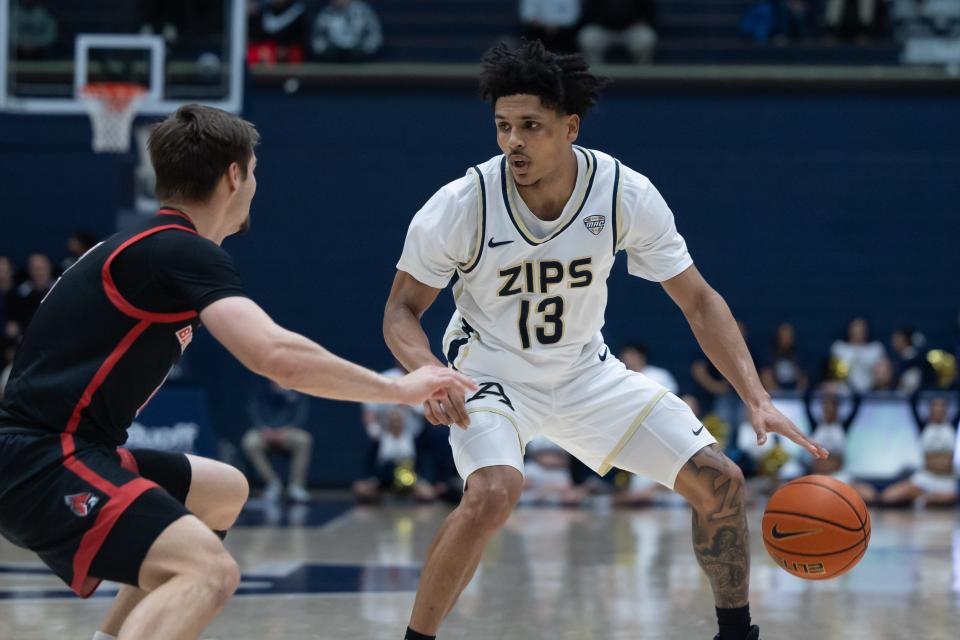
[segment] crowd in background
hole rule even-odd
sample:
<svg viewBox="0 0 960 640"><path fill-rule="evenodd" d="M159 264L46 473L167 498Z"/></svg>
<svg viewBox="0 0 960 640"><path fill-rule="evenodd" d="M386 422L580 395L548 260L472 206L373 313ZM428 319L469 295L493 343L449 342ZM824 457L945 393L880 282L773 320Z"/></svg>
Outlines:
<svg viewBox="0 0 960 640"><path fill-rule="evenodd" d="M929 506L954 504L957 499L957 471L954 466L960 408L960 377L957 366L960 345L928 345L923 333L911 325L896 328L885 343L872 336L867 320L859 317L849 320L845 333L824 349L819 362L806 363L794 325L785 322L773 329L766 349L752 349L762 383L773 396L788 394L802 398L812 436L833 452L827 461L814 461L775 437L758 447L747 410L723 375L705 357L693 361L688 372L673 371L651 364L647 347L638 343L624 344L617 355L628 369L640 372L682 398L745 472L756 492L772 491L780 483L810 472L833 475L853 485L870 504L907 505L920 498ZM369 404L363 406L360 422L365 445L355 453L364 471L352 486L358 501L377 501L385 495L404 494L425 502L441 499L457 501L462 489L444 429L430 427L419 410L405 406ZM261 497L271 503L285 496L293 502L308 502L308 473L313 441L310 431L309 398L262 380L250 396L249 427L241 442L251 474L265 486ZM892 478L856 479L844 470L846 436L865 395L899 398L910 404L923 460L922 467ZM546 439L537 439L526 447L526 501L577 505L593 494L613 493L616 505L643 505L667 497L661 486L620 472L603 479ZM0 399L19 340L58 276L97 243L94 235L80 230L68 239L64 256L57 264L47 255L35 252L21 266L0 254L0 349ZM269 459L274 452L290 456L289 477L286 487ZM401 376L404 370L397 363L383 374ZM746 325L740 322L741 333L750 342Z"/></svg>
<svg viewBox="0 0 960 640"><path fill-rule="evenodd" d="M17 346L27 326L44 298L50 291L58 277L88 250L96 244L95 235L85 231L76 231L67 241L65 255L56 265L50 257L42 253L30 254L22 268L8 257L0 254L0 330L0 399L3 392Z"/></svg>
<svg viewBox="0 0 960 640"><path fill-rule="evenodd" d="M333 62L362 61L374 58L383 46L383 36L379 18L371 6L363 0L332 0L319 6L306 0L252 0L248 5L248 38L247 59L249 64L270 63L299 63L309 58Z"/></svg>
<svg viewBox="0 0 960 640"><path fill-rule="evenodd" d="M339 61L368 60L377 56L384 44L384 34L375 10L376 2L369 4L364 0L333 0L321 8L307 0L261 0L250 3L248 63L300 62L308 58ZM955 12L920 0L758 0L745 8L739 26L742 36L761 42L784 44L792 42L821 41L828 44L838 41L866 42L878 38L889 39L892 30L901 35L927 22L936 23L943 30L958 26L960 2ZM658 39L659 2L655 0L519 0L514 34L530 39L540 39L550 49L563 52L582 52L592 64L605 62L646 64L653 61ZM506 37L510 25L504 25Z"/></svg>
<svg viewBox="0 0 960 640"><path fill-rule="evenodd" d="M742 3L717 23L713 13L703 11L703 38L730 37L780 45L813 43L828 46L841 42L871 43L938 38L950 43L960 37L960 0L756 0ZM369 61L380 58L393 39L405 36L390 30L404 27L411 17L396 18L397 6L372 0L247 0L247 62L251 65L284 63ZM489 37L541 39L550 50L582 53L593 63L647 64L654 61L661 34L663 8L670 4L665 0L517 0L512 20L508 12ZM195 60L199 74L214 77L220 71L223 49L218 35L226 23L224 8L220 3L143 0L117 16L119 31L161 35L168 47L168 56ZM17 59L40 60L70 55L73 34L60 23L64 0L12 0L11 43ZM459 27L452 21L444 35L455 36ZM378 9L392 12L386 24L379 18ZM693 24L682 19L677 24L682 32ZM444 59L442 52L436 53L438 62ZM437 12L444 12L443 4L438 4ZM471 32L465 24L464 36Z"/></svg>
<svg viewBox="0 0 960 640"><path fill-rule="evenodd" d="M318 10L309 0L260 0L249 3L249 35L248 60L250 64L285 62L298 63L310 58L331 61L360 61L374 59L384 45L383 30L374 8L364 0L333 0ZM540 39L549 49L562 52L581 52L593 64L605 62L647 64L653 61L658 39L658 0L518 0L516 35L530 39ZM760 41L774 40L779 43L813 38L860 39L881 36L886 32L887 1L882 0L760 0L745 11L740 27L743 35Z"/></svg>

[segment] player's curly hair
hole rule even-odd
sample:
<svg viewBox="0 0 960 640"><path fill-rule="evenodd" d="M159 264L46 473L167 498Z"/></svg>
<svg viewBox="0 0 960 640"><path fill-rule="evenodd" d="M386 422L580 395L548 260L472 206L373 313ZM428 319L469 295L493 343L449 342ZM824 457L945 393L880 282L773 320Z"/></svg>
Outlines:
<svg viewBox="0 0 960 640"><path fill-rule="evenodd" d="M585 59L579 54L558 54L547 50L539 40L524 41L515 49L504 43L496 44L483 56L480 80L480 97L492 105L502 96L526 94L539 96L544 105L566 114L575 114L583 118L589 108L597 103L600 90L610 81L591 73Z"/></svg>

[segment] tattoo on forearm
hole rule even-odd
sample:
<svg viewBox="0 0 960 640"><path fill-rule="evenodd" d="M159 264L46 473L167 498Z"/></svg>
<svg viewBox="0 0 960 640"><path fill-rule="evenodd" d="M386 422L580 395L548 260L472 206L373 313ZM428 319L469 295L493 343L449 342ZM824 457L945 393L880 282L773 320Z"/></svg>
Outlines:
<svg viewBox="0 0 960 640"><path fill-rule="evenodd" d="M696 476L706 481L707 486L712 487L712 500L706 500L708 507L693 511L693 542L698 561L710 580L718 608L730 608L743 606L748 602L749 562L748 529L743 504L743 483L731 479L724 471L727 465L734 464L725 458L716 445L711 445L698 453L687 463L686 468Z"/></svg>

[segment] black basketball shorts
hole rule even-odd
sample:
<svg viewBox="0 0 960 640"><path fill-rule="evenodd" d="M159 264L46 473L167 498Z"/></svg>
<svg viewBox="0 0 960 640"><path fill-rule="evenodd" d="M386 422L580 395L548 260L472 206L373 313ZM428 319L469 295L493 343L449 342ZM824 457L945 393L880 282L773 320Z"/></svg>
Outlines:
<svg viewBox="0 0 960 640"><path fill-rule="evenodd" d="M141 564L153 543L168 526L190 512L184 505L191 480L191 465L184 454L145 450L114 449L74 437L75 450L65 458L60 434L28 428L5 427L0 430L0 534L15 544L33 550L78 596L89 597L104 579L137 586Z"/></svg>

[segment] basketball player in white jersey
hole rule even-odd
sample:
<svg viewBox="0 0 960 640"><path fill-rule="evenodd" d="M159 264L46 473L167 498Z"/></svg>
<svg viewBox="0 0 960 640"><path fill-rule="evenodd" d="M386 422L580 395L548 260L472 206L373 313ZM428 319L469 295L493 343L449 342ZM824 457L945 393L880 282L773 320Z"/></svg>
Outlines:
<svg viewBox="0 0 960 640"><path fill-rule="evenodd" d="M682 494L692 505L695 554L714 589L721 640L756 640L760 630L750 624L748 601L749 550L742 475L682 401L641 374L629 371L610 352L601 335L607 294L606 281L618 252L626 251L630 273L660 283L682 310L705 352L749 407L759 443L775 432L797 442L818 458L828 455L774 408L762 385L729 308L696 269L665 202L649 180L604 153L575 146L582 118L604 82L592 75L582 57L553 55L535 40L513 50L501 44L485 55L480 94L493 105L497 142L503 154L469 169L465 176L443 187L421 208L410 225L383 321L385 338L396 358L409 370L437 362L419 319L456 272L459 278L453 289L457 309L442 342L448 364L475 378L481 389L472 395L425 403L425 415L435 425L452 425L450 439L459 472L468 484L461 505L449 516L430 548L406 636L408 640L432 639L476 569L485 544L508 517L522 490L524 445L540 434L549 438L601 474L614 467L649 477Z"/></svg>

